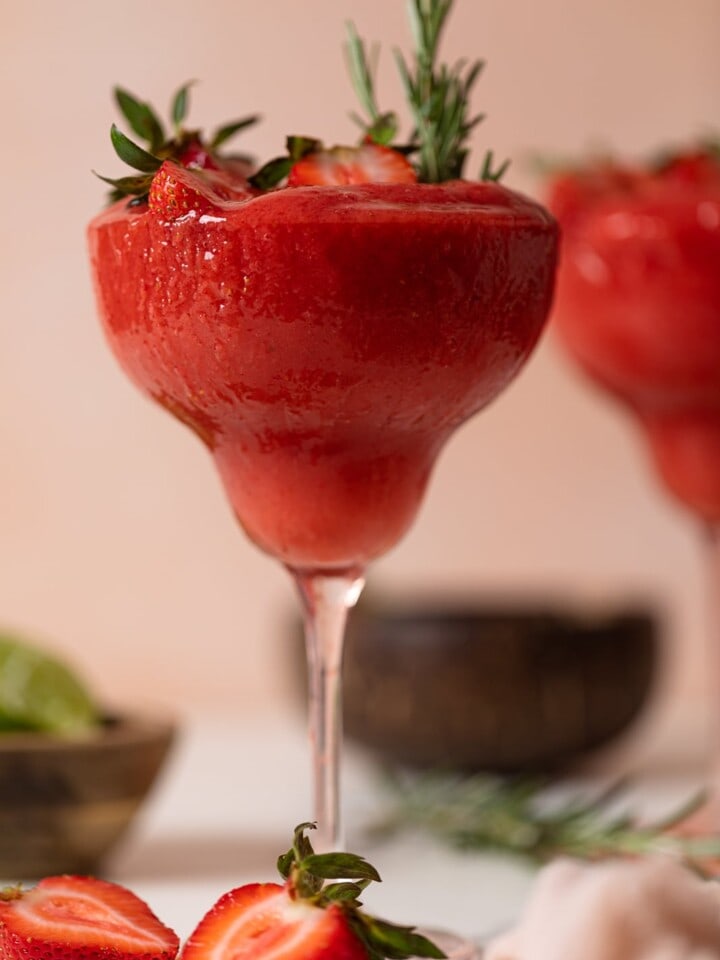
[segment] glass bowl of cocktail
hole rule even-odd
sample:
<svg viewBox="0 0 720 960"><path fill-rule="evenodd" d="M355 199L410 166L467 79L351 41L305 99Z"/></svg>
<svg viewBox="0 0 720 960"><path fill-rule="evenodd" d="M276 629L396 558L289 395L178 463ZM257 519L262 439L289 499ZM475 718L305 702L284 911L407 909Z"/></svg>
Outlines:
<svg viewBox="0 0 720 960"><path fill-rule="evenodd" d="M687 150L670 153L655 162L632 164L604 159L555 173L550 185L550 204L563 229L563 249L552 323L566 349L592 381L623 404L639 424L661 483L707 532L715 580L720 573L720 277L720 150L713 143L702 143Z"/></svg>
<svg viewBox="0 0 720 960"><path fill-rule="evenodd" d="M352 30L349 47L354 76L369 116L360 146L327 149L308 137L289 137L286 155L268 163L248 182L181 126L187 91L181 91L173 108L177 129L170 141L155 133L145 105L121 92L120 105L137 134L148 130L151 151L144 152L113 128L116 149L141 172L115 189L129 188L135 199L120 199L90 224L90 248L100 316L117 359L140 388L196 431L211 453L236 516L252 541L288 568L300 591L306 620L318 846L326 850L341 845L337 783L339 746L339 674L345 616L360 595L366 565L395 545L413 521L438 453L456 428L493 399L516 375L539 338L551 300L557 239L556 222L541 206L499 185L490 155L480 181L461 180L467 138L476 121L468 116L467 95L479 69L460 64L448 72L435 65L438 40L450 3L410 4L420 48L405 73L416 127L409 149L391 146L397 128L394 116L377 111L364 45ZM438 123L453 108L455 119L443 133Z"/></svg>

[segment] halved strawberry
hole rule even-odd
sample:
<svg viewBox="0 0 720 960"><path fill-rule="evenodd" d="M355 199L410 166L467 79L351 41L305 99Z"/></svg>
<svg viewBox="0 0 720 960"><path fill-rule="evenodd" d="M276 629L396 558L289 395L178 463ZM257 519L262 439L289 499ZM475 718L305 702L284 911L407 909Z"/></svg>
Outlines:
<svg viewBox="0 0 720 960"><path fill-rule="evenodd" d="M292 166L288 178L288 186L311 185L342 185L372 183L414 183L418 180L414 168L403 154L393 148L372 143L367 143L357 147L337 147L310 152Z"/></svg>
<svg viewBox="0 0 720 960"><path fill-rule="evenodd" d="M398 960L411 956L440 957L445 956L433 943L410 927L399 927L369 916L361 911L358 897L371 880L380 880L376 870L361 857L344 853L315 854L304 832L314 824L302 824L296 828L292 848L278 860L278 868L286 883L249 884L233 890L221 897L196 928L183 950L180 960L339 960L379 960L388 956ZM326 885L325 880L343 880Z"/></svg>
<svg viewBox="0 0 720 960"><path fill-rule="evenodd" d="M323 908L293 897L288 887L272 883L246 885L228 892L217 902L192 934L182 953L183 960L229 960L234 957L261 958L271 955L275 958L302 960L367 960L367 952L361 941L351 929L341 908L335 904Z"/></svg>
<svg viewBox="0 0 720 960"><path fill-rule="evenodd" d="M33 889L10 888L0 892L0 959L5 960L129 960L175 960L179 946L178 937L156 917L145 903L128 890L116 884L88 877L58 876L43 879Z"/></svg>
<svg viewBox="0 0 720 960"><path fill-rule="evenodd" d="M118 106L131 129L147 146L139 146L113 124L111 128L111 140L117 155L135 171L134 175L114 178L97 175L112 187L109 199L113 202L128 197L135 206L146 201L154 177L161 169L164 161L171 160L182 166L207 172L225 173L231 177L242 167L242 173L246 176L250 162L248 156L233 157L222 154L218 151L230 138L257 122L258 116L249 116L222 126L207 140L199 130L186 130L184 124L187 112L190 82L179 89L175 95L171 110L173 132L169 137L161 120L149 104L141 101L126 90L116 87L115 96ZM174 187L168 187L167 206L173 208ZM180 190L177 199L179 206L184 206ZM156 192L161 193L162 181Z"/></svg>
<svg viewBox="0 0 720 960"><path fill-rule="evenodd" d="M200 215L209 211L224 201L244 198L250 193L249 188L244 178L229 171L218 169L187 168L174 161L166 160L155 174L150 185L148 201L150 210L167 220L179 219L193 211Z"/></svg>

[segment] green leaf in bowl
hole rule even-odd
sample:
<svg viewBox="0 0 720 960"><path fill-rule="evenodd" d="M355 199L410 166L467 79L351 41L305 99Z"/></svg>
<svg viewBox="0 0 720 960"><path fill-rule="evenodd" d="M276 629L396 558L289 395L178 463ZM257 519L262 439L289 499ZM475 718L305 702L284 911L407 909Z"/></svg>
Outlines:
<svg viewBox="0 0 720 960"><path fill-rule="evenodd" d="M36 731L64 735L86 732L100 723L99 713L92 698L83 683L70 668L60 660L17 637L0 634L0 732Z"/></svg>

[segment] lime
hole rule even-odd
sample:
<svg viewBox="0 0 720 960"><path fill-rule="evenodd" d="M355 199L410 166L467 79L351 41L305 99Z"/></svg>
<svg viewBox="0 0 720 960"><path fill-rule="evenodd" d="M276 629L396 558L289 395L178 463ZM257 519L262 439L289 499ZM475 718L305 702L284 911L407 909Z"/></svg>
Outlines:
<svg viewBox="0 0 720 960"><path fill-rule="evenodd" d="M0 732L26 730L65 734L72 734L88 730L100 723L98 711L85 686L72 670L60 660L17 637L1 634L0 639Z"/></svg>

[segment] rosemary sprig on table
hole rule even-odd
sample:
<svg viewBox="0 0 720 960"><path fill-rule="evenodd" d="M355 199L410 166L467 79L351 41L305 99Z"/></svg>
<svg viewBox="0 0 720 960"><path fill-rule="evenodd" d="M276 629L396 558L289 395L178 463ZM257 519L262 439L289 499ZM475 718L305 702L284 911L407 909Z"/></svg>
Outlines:
<svg viewBox="0 0 720 960"><path fill-rule="evenodd" d="M414 55L409 61L397 50L395 55L414 127L406 152L416 154L417 177L424 182L439 182L462 177L469 150L468 141L473 129L485 119L485 114L470 115L470 95L484 67L484 60L460 61L452 66L438 63L440 40L454 0L408 0L408 11L414 42ZM367 116L367 121L356 114L351 115L372 141L385 145L391 144L399 128L396 114L378 109L374 80L378 49L375 45L370 52L352 24L348 28L348 59L351 79L359 100ZM495 167L492 151L487 151L481 168L480 179L498 181L507 169L509 160Z"/></svg>
<svg viewBox="0 0 720 960"><path fill-rule="evenodd" d="M506 853L541 864L561 855L593 860L614 856L660 854L673 855L699 873L707 873L707 861L720 857L720 836L682 836L672 831L704 803L705 797L700 794L662 820L643 823L630 814L612 813L612 806L618 802L618 786L593 797L576 796L562 803L550 803L546 782L481 775L463 778L434 774L391 778L394 802L387 816L376 827L383 833L408 828L421 829L462 850Z"/></svg>

